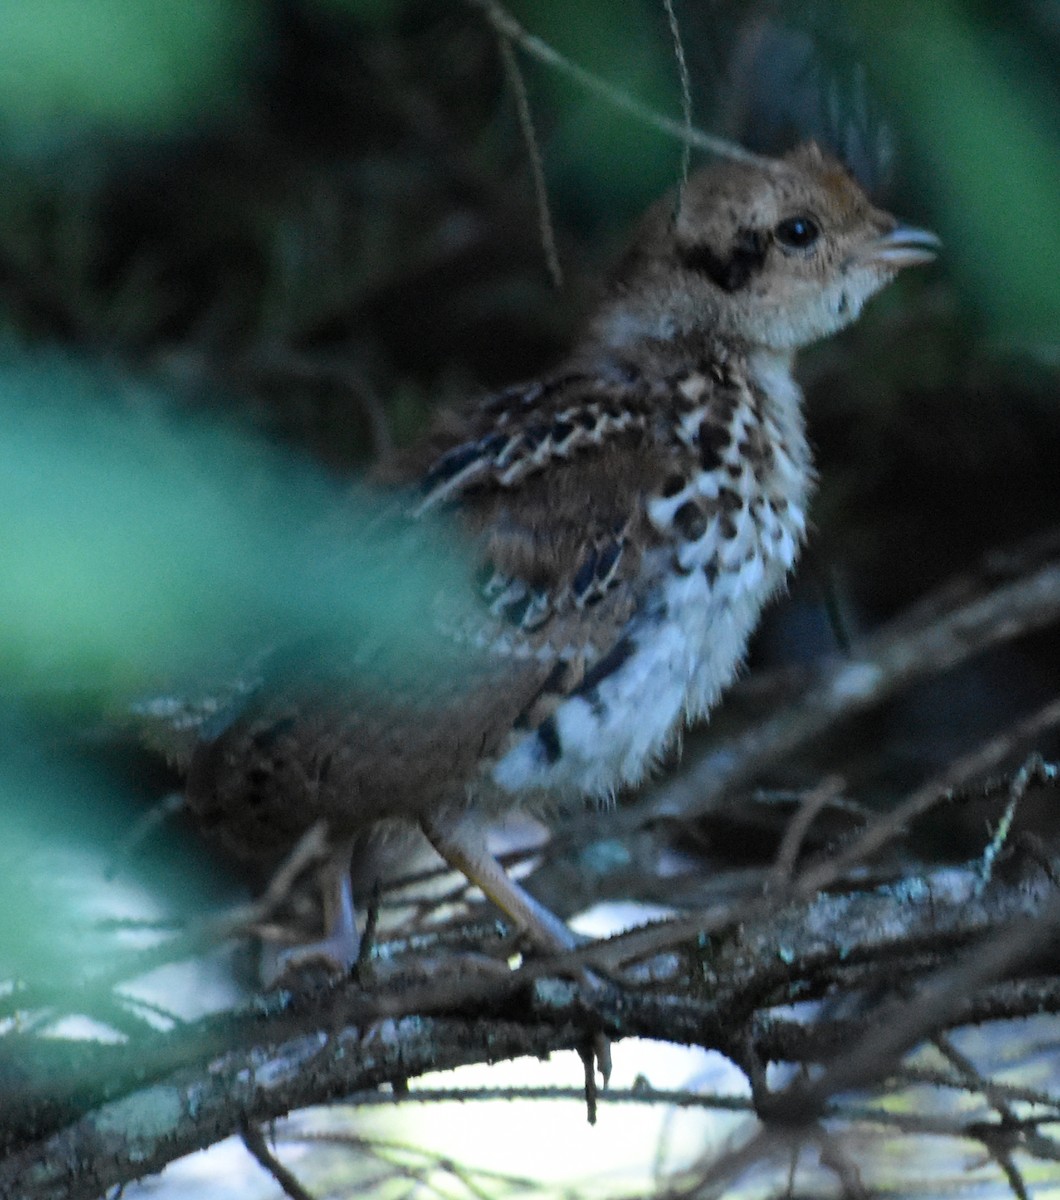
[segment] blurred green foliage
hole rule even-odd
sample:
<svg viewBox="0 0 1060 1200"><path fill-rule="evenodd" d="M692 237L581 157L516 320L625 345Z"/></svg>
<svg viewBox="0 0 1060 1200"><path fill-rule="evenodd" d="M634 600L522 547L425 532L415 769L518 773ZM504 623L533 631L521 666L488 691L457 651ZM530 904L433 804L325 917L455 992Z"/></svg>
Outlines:
<svg viewBox="0 0 1060 1200"><path fill-rule="evenodd" d="M0 816L3 828L0 855L0 982L15 979L51 987L70 987L83 980L86 971L105 966L115 953L114 935L97 924L108 913L98 905L104 868L128 824L128 809L102 779L68 762L62 763L42 745L35 745L31 730L23 729L17 750L12 735L12 713L1 709L5 727L0 743ZM195 891L195 871L188 871L187 883Z"/></svg>
<svg viewBox="0 0 1060 1200"><path fill-rule="evenodd" d="M225 429L166 420L164 396L140 381L55 354L23 355L0 369L0 540L6 564L0 575L0 687L44 691L80 686L120 695L176 672L185 675L231 658L236 647L251 655L272 643L329 637L378 644L393 670L435 661L428 611L438 593L457 591L459 553L453 539L421 538L403 549L378 501L349 499L307 462Z"/></svg>
<svg viewBox="0 0 1060 1200"><path fill-rule="evenodd" d="M357 659L361 678L381 688L398 675L424 688L444 668L429 613L442 595L458 600L467 575L457 540L428 527L414 538L401 534L405 524L377 498L340 488L313 464L218 423L190 422L172 415L165 390L130 373L55 351L15 352L8 346L8 362L0 362L0 613L0 977L68 987L118 951L115 936L99 929L102 871L126 832L132 800L125 780L83 754L98 738L101 715L128 726L131 700L149 700L156 692L222 703L246 681L242 673L270 647L293 647L293 670L309 652L338 667ZM181 899L191 910L202 881L202 864L185 864Z"/></svg>
<svg viewBox="0 0 1060 1200"><path fill-rule="evenodd" d="M853 7L876 48L877 66L888 87L892 107L923 166L922 177L934 200L947 258L965 277L970 306L985 313L991 335L1018 345L1056 348L1060 340L1060 131L1056 118L1056 76L1043 70L1032 41L1021 41L1017 30L989 20L982 5L945 0L920 0L886 7L857 3Z"/></svg>
<svg viewBox="0 0 1060 1200"><path fill-rule="evenodd" d="M103 0L5 0L0 9L0 111L12 126L29 124L40 136L66 136L73 130L96 127L118 128L126 133L168 132L178 125L211 114L216 105L232 98L245 77L262 34L262 7L248 0Z"/></svg>
<svg viewBox="0 0 1060 1200"><path fill-rule="evenodd" d="M658 131L640 124L597 97L588 95L566 78L529 62L525 68L541 107L547 113L544 136L545 156L550 185L583 223L593 226L614 218L613 206L618 203L618 214L625 220L675 181L681 152L677 142ZM680 120L680 93L673 49L665 24L659 20L660 6L640 0L617 5L606 0L589 0L574 6L561 0L522 0L509 6L525 27L572 61L661 113Z"/></svg>

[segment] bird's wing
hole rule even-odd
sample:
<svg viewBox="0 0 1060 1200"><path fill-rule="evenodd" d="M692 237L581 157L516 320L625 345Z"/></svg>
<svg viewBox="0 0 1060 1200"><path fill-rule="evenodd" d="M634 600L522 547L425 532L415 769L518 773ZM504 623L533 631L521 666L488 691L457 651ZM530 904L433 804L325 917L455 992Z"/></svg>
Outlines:
<svg viewBox="0 0 1060 1200"><path fill-rule="evenodd" d="M652 388L642 379L621 389L595 375L570 374L502 393L483 404L472 420L470 434L441 450L421 474L417 513L448 508L469 534L477 557L474 585L487 615L518 653L550 643L556 648L600 638L609 626L615 633L636 605L635 582L640 577L643 555L656 536L647 521L646 498L659 488L665 470L664 451L653 425L658 408ZM589 654L606 652L606 645Z"/></svg>
<svg viewBox="0 0 1060 1200"><path fill-rule="evenodd" d="M585 458L591 451L641 442L650 422L652 389L642 380L617 390L614 380L594 375L571 373L504 391L482 404L472 418L472 436L464 437L440 453L428 467L420 481L422 496L416 511L422 513L457 499L482 486L511 490L542 471Z"/></svg>
<svg viewBox="0 0 1060 1200"><path fill-rule="evenodd" d="M648 516L648 500L663 488L675 449L659 426L658 395L644 382L623 392L583 377L566 377L562 384L509 392L486 405L474 435L444 449L423 474L421 509L450 507L470 534L480 562L475 581L481 615L476 641L490 646L498 657L534 659L549 666L545 676L526 674L527 690L509 737L495 749L498 760L507 759L520 743L558 753L552 735L566 719L562 708L592 702L601 718L600 687L620 670L641 669L631 659L645 641L635 633L656 588L650 556L660 539ZM570 791L594 790L572 779ZM563 784L552 771L547 786Z"/></svg>

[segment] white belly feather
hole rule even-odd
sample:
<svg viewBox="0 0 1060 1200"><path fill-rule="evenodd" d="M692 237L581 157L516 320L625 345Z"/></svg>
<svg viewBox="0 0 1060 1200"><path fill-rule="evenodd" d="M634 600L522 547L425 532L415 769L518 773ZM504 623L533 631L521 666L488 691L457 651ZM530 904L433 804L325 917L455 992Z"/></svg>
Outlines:
<svg viewBox="0 0 1060 1200"><path fill-rule="evenodd" d="M633 619L627 632L635 647L626 661L595 688L591 699L576 694L561 703L553 717L560 753L551 762L535 733L526 734L494 767L493 780L508 792L547 789L561 795L575 794L606 798L622 785L637 783L653 766L686 722L705 716L738 671L763 606L780 585L795 558L802 528L802 513L793 511L778 537L767 530L757 538L757 553L746 553L742 565L724 571L711 585L703 569L663 577L643 613Z"/></svg>
<svg viewBox="0 0 1060 1200"><path fill-rule="evenodd" d="M806 529L805 509L811 473L799 408L799 392L791 377L764 379L768 411L754 413L772 448L769 478L757 478L741 457L740 443L751 419L751 405L736 410L730 447L720 468L692 473L682 491L647 502L650 521L674 540L650 552L644 563L648 592L645 602L623 631L621 660L600 679L565 698L547 721L521 738L493 767L493 782L510 793L547 791L561 797L610 797L618 787L641 781L687 722L705 716L738 671L764 604L778 590L795 560ZM742 505L714 512L707 521L685 522L683 539L674 532L682 508L717 500L725 489L740 491ZM698 428L699 414L689 414L688 431Z"/></svg>

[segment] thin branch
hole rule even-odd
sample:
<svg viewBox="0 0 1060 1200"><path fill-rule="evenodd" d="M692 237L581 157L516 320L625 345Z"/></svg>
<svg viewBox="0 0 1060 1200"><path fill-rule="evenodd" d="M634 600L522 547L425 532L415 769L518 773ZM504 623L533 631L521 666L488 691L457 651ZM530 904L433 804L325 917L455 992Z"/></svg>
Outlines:
<svg viewBox="0 0 1060 1200"><path fill-rule="evenodd" d="M765 886L773 891L784 891L789 885L796 862L809 829L822 809L839 798L843 789L843 780L836 776L829 776L803 798L793 819L788 823L771 872Z"/></svg>
<svg viewBox="0 0 1060 1200"><path fill-rule="evenodd" d="M1026 1184L1010 1155L998 1153L994 1156L1005 1177L1011 1191L1016 1200L1031 1200L1031 1196Z"/></svg>
<svg viewBox="0 0 1060 1200"><path fill-rule="evenodd" d="M679 214L683 203L684 189L687 183L690 169L692 144L691 139L693 129L691 81L680 28L672 0L663 0L671 35L677 67L681 92L683 121L685 133L685 138L682 145L680 180L677 199L677 210Z"/></svg>
<svg viewBox="0 0 1060 1200"><path fill-rule="evenodd" d="M691 818L710 810L723 795L751 782L762 771L815 740L841 722L874 708L918 680L944 672L989 649L1060 621L1060 563L1051 562L1021 579L1002 585L910 631L905 625L884 629L857 647L854 658L833 659L817 672L817 682L793 701L750 728L713 744L689 769L644 800L630 806L616 817L623 827L636 827L659 818Z"/></svg>
<svg viewBox="0 0 1060 1200"><path fill-rule="evenodd" d="M383 1082L457 1065L582 1046L589 1026L616 1038L640 1035L734 1052L733 1038L747 1020L762 1057L798 1057L813 1049L819 1062L843 1054L823 1073L830 1090L805 1098L798 1112L834 1113L833 1085L851 1086L893 1072L893 1057L933 1022L929 1033L964 1022L1060 1010L1060 986L1035 988L1011 979L980 992L978 984L1040 942L1052 915L1053 884L1036 866L1031 878L995 880L985 894L977 895L978 863L962 869L948 868L901 889L882 887L864 895L823 894L774 914L758 925L737 926L716 952L690 964L696 991L685 995L601 988L588 998L575 985L549 979L521 999L522 972L492 982L478 1005L469 1000L484 986L451 987L431 971L422 987L405 987L399 977L383 992L366 992L352 979L310 996L263 998L245 1013L193 1023L120 1046L89 1045L63 1049L54 1074L34 1070L34 1089L9 1098L0 1130L12 1142L0 1166L0 1197L24 1200L84 1200L241 1128L244 1122L262 1123L295 1108L377 1088ZM959 964L960 975L937 974L909 1007L884 1020L878 1012L853 1026L823 1018L819 1029L756 1018L753 1013L791 995L798 982L846 970L850 961L876 961L893 979L919 979L926 947L943 963L986 928L1003 932ZM103 1099L91 1099L92 1080L104 1081ZM873 1040L879 1024L892 1040L885 1046ZM457 984L467 981L457 962ZM26 1039L6 1046L29 1048Z"/></svg>
<svg viewBox="0 0 1060 1200"><path fill-rule="evenodd" d="M787 900L822 903L821 892L838 884L852 868L857 868L906 831L911 823L970 782L997 770L1013 749L1060 725L1060 700L1056 700L952 764L943 774L921 786L887 813L882 814L843 849L806 868L790 885ZM687 940L739 926L770 928L763 923L776 916L777 898L757 896L741 903L719 905L697 913L690 913L583 946L549 960L527 962L519 972L532 978L553 971L566 972L587 966L605 969L616 964L658 955ZM938 886L949 892L959 878L967 884L967 872L942 872ZM851 920L850 912L846 910L832 918L841 926ZM980 890L981 866L974 865L975 890ZM879 912L873 918L884 920Z"/></svg>
<svg viewBox="0 0 1060 1200"><path fill-rule="evenodd" d="M330 1019L322 1011L310 1025L312 1029L275 1042L269 1038L268 1023L259 1021L260 1044L223 1050L199 1063L197 1051L191 1065L100 1105L49 1136L0 1158L0 1199L5 1200L94 1200L107 1188L156 1171L172 1160L241 1130L247 1122L262 1123L300 1107L328 1102L401 1076L526 1055L541 1056L558 1048L575 1048L585 1038L581 1027L526 1026L504 1021L414 1018L380 1023L363 1031L349 1025L327 1034L319 1027Z"/></svg>
<svg viewBox="0 0 1060 1200"><path fill-rule="evenodd" d="M502 37L511 41L527 54L564 75L586 90L645 124L692 146L717 155L768 169L774 165L772 160L759 156L728 140L694 129L687 129L684 124L666 117L631 97L625 92L563 56L544 40L530 33L496 0L465 0L481 12Z"/></svg>
<svg viewBox="0 0 1060 1200"><path fill-rule="evenodd" d="M1032 783L1038 782L1050 784L1055 783L1060 775L1056 766L1045 761L1039 753L1032 753L1009 782L1007 789L1008 797L1005 808L995 830L983 852L982 861L982 887L986 887L991 879L995 862L1008 838L1017 807Z"/></svg>
<svg viewBox="0 0 1060 1200"><path fill-rule="evenodd" d="M820 1104L839 1092L851 1090L889 1074L898 1058L932 1032L947 1026L954 1012L985 983L995 980L1017 966L1053 934L1060 919L1060 899L1054 896L1034 919L1007 922L990 937L963 954L952 967L940 971L916 988L913 997L882 1004L874 1017L873 1032L831 1064L811 1085L798 1083L776 1097L777 1113L787 1119L803 1120L820 1111Z"/></svg>
<svg viewBox="0 0 1060 1200"><path fill-rule="evenodd" d="M260 1128L255 1124L249 1124L242 1130L241 1139L249 1152L262 1167L266 1171L273 1177L290 1200L315 1200L288 1168L272 1153Z"/></svg>
<svg viewBox="0 0 1060 1200"><path fill-rule="evenodd" d="M560 291L563 286L563 273L558 254L540 148L536 134L525 81L512 47L510 39L502 35L498 39L501 57L507 79L514 95L519 122L529 161L538 215L539 234L548 272L555 288Z"/></svg>

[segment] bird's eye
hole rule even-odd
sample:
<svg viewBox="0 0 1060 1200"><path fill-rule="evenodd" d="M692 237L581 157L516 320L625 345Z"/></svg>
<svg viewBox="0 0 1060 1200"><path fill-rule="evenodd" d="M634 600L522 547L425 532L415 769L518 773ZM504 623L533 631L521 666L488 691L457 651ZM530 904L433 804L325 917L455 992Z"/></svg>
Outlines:
<svg viewBox="0 0 1060 1200"><path fill-rule="evenodd" d="M798 249L804 249L812 245L820 237L820 228L814 219L806 215L801 215L788 218L780 222L775 229L775 236L778 242L785 246Z"/></svg>

